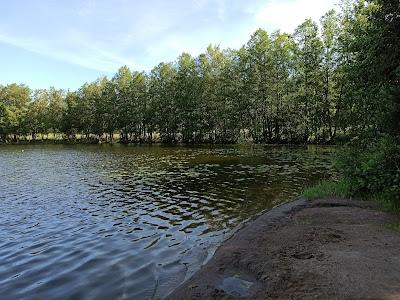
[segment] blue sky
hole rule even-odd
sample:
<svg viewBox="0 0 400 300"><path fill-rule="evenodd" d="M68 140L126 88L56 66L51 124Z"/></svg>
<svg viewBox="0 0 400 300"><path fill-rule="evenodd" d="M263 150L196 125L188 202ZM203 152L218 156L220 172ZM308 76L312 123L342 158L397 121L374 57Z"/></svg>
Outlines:
<svg viewBox="0 0 400 300"><path fill-rule="evenodd" d="M181 52L188 52L194 56L204 51L209 44L219 45L223 48L237 48L246 43L250 36L257 28L262 27L270 32L277 29L290 32L307 17L317 20L328 10L336 7L337 0L141 0L2 0L0 4L0 84L4 85L12 82L25 83L34 88L46 88L50 86L67 89L76 89L85 82L94 80L102 75L113 76L120 66L126 65L135 70L149 70L162 61L173 61Z"/></svg>

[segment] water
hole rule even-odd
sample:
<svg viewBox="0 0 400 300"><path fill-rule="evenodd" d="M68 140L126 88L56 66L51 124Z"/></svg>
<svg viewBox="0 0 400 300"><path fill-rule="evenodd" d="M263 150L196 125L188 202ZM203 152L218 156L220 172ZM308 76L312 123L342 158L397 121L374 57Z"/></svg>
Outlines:
<svg viewBox="0 0 400 300"><path fill-rule="evenodd" d="M220 243L237 225L262 211L298 195L304 187L332 174L332 148L298 148L251 146L201 147L129 146L114 145L91 146L0 146L0 299L153 299L162 298L200 267Z"/></svg>

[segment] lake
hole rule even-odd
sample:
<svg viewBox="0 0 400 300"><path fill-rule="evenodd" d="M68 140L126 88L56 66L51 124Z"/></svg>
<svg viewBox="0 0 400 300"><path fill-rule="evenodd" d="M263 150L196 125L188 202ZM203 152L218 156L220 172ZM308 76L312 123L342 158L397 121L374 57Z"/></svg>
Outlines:
<svg viewBox="0 0 400 300"><path fill-rule="evenodd" d="M164 297L210 258L218 245L245 221L272 207L298 196L304 187L334 175L332 159L333 147L209 146L188 147L101 145L52 145L8 146L0 146L0 299L155 299Z"/></svg>

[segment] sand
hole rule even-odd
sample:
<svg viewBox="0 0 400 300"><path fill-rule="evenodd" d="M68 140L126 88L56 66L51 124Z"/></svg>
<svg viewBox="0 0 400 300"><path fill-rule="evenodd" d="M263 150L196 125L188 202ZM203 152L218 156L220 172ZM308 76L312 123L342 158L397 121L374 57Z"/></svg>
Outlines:
<svg viewBox="0 0 400 300"><path fill-rule="evenodd" d="M400 299L400 215L377 211L372 204L367 202L341 199L328 199L310 202L298 200L273 209L247 224L219 247L212 259L191 278L169 295L168 299Z"/></svg>

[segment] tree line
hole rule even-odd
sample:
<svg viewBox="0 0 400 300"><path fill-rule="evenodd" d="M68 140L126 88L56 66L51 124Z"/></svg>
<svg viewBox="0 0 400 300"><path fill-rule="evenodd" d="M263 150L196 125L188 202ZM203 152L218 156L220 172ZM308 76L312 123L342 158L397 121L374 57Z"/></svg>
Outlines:
<svg viewBox="0 0 400 300"><path fill-rule="evenodd" d="M323 183L309 190L309 195L323 196L358 197L381 201L384 207L400 212L400 50L400 0L369 0L354 2L352 6L345 6L342 14L347 17L341 20L352 30L344 30L340 35L340 39L345 40L345 48L340 52L345 62L338 68L344 71L339 73L339 79L342 83L339 94L343 105L336 106L339 110L338 116L348 127L344 130L349 139L340 150L336 159L336 165L341 178L336 182ZM340 112L341 108L347 110L343 116Z"/></svg>
<svg viewBox="0 0 400 300"><path fill-rule="evenodd" d="M346 1L341 2L340 11L330 10L317 23L310 19L304 21L290 34L277 31L270 34L259 28L241 49L221 49L217 46L209 46L205 52L196 57L184 52L173 62L159 64L149 72L132 71L126 66L121 67L113 78L102 77L91 83L86 83L76 91L59 90L54 88L34 90L23 84L0 85L0 141L35 140L39 134L46 137L50 132L60 139L74 140L78 134L88 140L114 140L116 133L122 143L160 142L167 143L235 143L245 140L257 143L330 143L340 138L353 137L364 133L377 134L398 129L398 107L392 90L398 83L398 69L388 70L399 66L387 61L370 46L381 44L383 53L388 53L384 45L391 43L389 48L393 50L391 61L398 59L398 48L393 47L395 32L383 37L383 23L388 23L388 16L398 23L398 17L391 11L381 12L391 2L395 11L398 1L383 2L378 0L360 1ZM387 78L388 71L393 78Z"/></svg>

